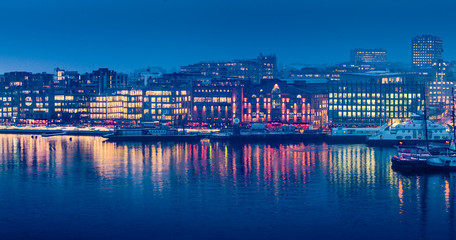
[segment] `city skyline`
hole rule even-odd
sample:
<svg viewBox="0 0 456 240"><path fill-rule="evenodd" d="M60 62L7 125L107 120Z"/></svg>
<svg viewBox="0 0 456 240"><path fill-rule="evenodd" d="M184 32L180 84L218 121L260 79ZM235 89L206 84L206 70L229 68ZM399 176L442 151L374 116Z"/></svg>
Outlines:
<svg viewBox="0 0 456 240"><path fill-rule="evenodd" d="M247 58L261 53L277 55L281 64L334 64L348 61L350 50L356 48L385 48L388 52L388 61L410 63L410 42L413 37L425 34L437 36L444 40L444 60L456 60L456 49L450 44L456 41L456 36L447 31L454 22L450 10L456 3L443 0L430 5L423 1L403 1L399 3L387 1L364 3L360 1L345 2L335 1L324 3L312 1L301 2L255 1L219 1L215 3L202 0L189 2L172 0L151 2L141 1L131 1L127 3L102 1L83 1L64 3L51 0L38 3L28 0L18 2L6 2L1 4L4 13L2 17L4 38L0 42L0 72L17 71L50 72L56 67L87 72L100 67L106 67L128 73L138 68L149 66L158 66L170 70L178 70L180 66L203 61L222 61Z"/></svg>

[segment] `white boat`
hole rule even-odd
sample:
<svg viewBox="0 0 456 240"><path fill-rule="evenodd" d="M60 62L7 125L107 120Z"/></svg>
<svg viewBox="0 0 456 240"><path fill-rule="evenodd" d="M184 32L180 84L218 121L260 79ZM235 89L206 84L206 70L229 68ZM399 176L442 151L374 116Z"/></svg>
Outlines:
<svg viewBox="0 0 456 240"><path fill-rule="evenodd" d="M383 125L377 133L367 138L367 144L375 146L390 146L402 144L407 145L425 144L427 136L428 142L440 143L444 143L448 144L451 139L451 136L445 127L430 120L425 120L423 115L419 114L411 115L411 119L396 125ZM427 122L427 135L426 133L426 129L425 122Z"/></svg>
<svg viewBox="0 0 456 240"><path fill-rule="evenodd" d="M455 171L456 169L456 152L450 151L448 151L448 152L438 156L428 159L426 163L429 169L433 170L448 171Z"/></svg>
<svg viewBox="0 0 456 240"><path fill-rule="evenodd" d="M356 141L365 142L367 138L367 137L371 136L375 134L379 131L380 128L354 128L342 127L338 127L336 128L332 128L330 133L328 137L332 141L336 141L351 142Z"/></svg>

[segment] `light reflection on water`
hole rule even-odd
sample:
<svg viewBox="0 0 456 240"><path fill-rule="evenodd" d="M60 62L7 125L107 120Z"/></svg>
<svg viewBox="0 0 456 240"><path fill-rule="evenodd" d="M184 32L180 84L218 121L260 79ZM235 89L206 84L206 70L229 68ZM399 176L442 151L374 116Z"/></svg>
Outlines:
<svg viewBox="0 0 456 240"><path fill-rule="evenodd" d="M0 135L0 225L6 233L5 238L34 238L61 239L61 235L87 239L111 238L176 239L250 239L254 238L275 239L281 238L358 239L450 239L455 236L455 174L444 174L405 176L391 170L389 160L394 153L394 149L371 148L364 145L262 144L232 144L220 142L178 143L111 143L97 137L72 137L64 136L33 139L27 135Z"/></svg>

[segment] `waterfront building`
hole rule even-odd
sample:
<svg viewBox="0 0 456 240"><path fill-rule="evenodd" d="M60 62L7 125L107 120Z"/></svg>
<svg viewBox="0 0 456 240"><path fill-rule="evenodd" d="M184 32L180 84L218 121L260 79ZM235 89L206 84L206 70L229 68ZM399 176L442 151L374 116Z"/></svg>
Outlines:
<svg viewBox="0 0 456 240"><path fill-rule="evenodd" d="M156 75L141 72L138 84L127 85L127 78L123 75L107 69L102 69L81 75L74 71L67 71L57 68L54 74L21 72L13 72L0 76L0 119L5 122L50 124L49 123L136 125L142 122L160 121L180 125L185 124L223 126L231 125L237 118L245 123L258 122L272 122L295 123L319 126L325 125L327 120L327 95L325 91L311 91L317 83L310 79L297 83L270 79L274 75L275 57L261 55L258 59L249 62L259 67L261 65L266 74L261 78L264 84L257 85L238 77L214 78L202 78L186 72ZM266 105L256 108L256 98L250 97L265 90L265 95L262 99ZM250 96L244 97L244 89L248 89ZM255 104L253 108L243 107L247 104ZM244 111L251 111L245 116Z"/></svg>
<svg viewBox="0 0 456 240"><path fill-rule="evenodd" d="M49 89L34 89L32 90L23 90L19 91L19 106L18 110L17 119L15 119L15 122L22 123L48 123L52 121L54 117L54 97L53 90Z"/></svg>
<svg viewBox="0 0 456 240"><path fill-rule="evenodd" d="M243 105L243 111L242 122L251 123L262 123L275 122L297 124L309 126L313 126L319 128L327 124L327 93L324 91L313 91L302 83L287 83L287 81L274 79L274 80L264 81L262 85L248 88L244 91Z"/></svg>
<svg viewBox="0 0 456 240"><path fill-rule="evenodd" d="M15 122L18 117L19 111L20 96L20 92L30 79L31 79L32 73L26 72L9 72L5 73L1 79L2 80L1 89L2 89L0 97L1 113L1 118L3 122Z"/></svg>
<svg viewBox="0 0 456 240"><path fill-rule="evenodd" d="M143 112L142 121L145 122L157 121L168 122L179 125L185 124L189 120L189 116L191 107L191 90L185 87L170 85L164 86L149 87L143 91Z"/></svg>
<svg viewBox="0 0 456 240"><path fill-rule="evenodd" d="M192 122L211 124L218 126L231 125L236 117L241 120L242 116L242 104L244 84L238 80L234 80L226 79L222 80L214 79L199 79L193 81L192 88L192 105L191 118Z"/></svg>
<svg viewBox="0 0 456 240"><path fill-rule="evenodd" d="M442 39L439 37L428 35L423 35L421 36L417 36L412 39L412 66L414 70L419 71L426 71L432 68L432 67L437 61L442 59L443 48L442 45Z"/></svg>
<svg viewBox="0 0 456 240"><path fill-rule="evenodd" d="M383 49L352 49L350 52L350 59L351 63L356 64L373 64L386 63L387 59L387 51Z"/></svg>
<svg viewBox="0 0 456 240"><path fill-rule="evenodd" d="M39 73L34 74L27 72L10 72L5 74L1 79L0 110L1 119L5 122L30 123L47 122L51 121L53 114L53 95L52 91L53 83L53 74Z"/></svg>
<svg viewBox="0 0 456 240"><path fill-rule="evenodd" d="M118 90L113 92L104 94L92 95L89 98L89 121L93 123L118 124L127 124L134 125L140 122L142 115L142 100L143 90Z"/></svg>
<svg viewBox="0 0 456 240"><path fill-rule="evenodd" d="M411 114L417 113L424 105L423 94L426 84L426 76L415 74L400 73L378 72L369 72L365 73L358 73L342 74L340 81L330 81L329 86L329 107L328 112L330 124L335 125L380 125L387 122L398 122L404 119L409 118Z"/></svg>
<svg viewBox="0 0 456 240"><path fill-rule="evenodd" d="M314 112L314 118L312 122L314 128L325 128L327 127L329 122L328 119L328 92L326 91L320 91L318 92L314 92L311 97L311 108L313 108Z"/></svg>
<svg viewBox="0 0 456 240"><path fill-rule="evenodd" d="M17 95L10 91L2 90L0 94L0 116L2 121L5 122L12 122L14 118L15 119L17 118L18 110L18 104L15 97Z"/></svg>
<svg viewBox="0 0 456 240"><path fill-rule="evenodd" d="M54 102L55 120L56 122L71 123L84 123L88 121L89 117L89 100L90 96L85 93L84 90L67 90L59 89L54 91Z"/></svg>

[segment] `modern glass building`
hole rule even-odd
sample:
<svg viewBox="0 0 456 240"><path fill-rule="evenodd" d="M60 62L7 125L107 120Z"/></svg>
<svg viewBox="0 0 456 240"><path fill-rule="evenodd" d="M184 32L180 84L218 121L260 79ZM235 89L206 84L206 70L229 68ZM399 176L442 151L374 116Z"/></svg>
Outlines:
<svg viewBox="0 0 456 240"><path fill-rule="evenodd" d="M411 114L416 113L421 109L424 104L424 99L422 95L425 90L426 82L425 76L414 74L379 72L368 72L366 73L359 73L341 74L341 81L331 81L329 85L329 101L328 116L331 125L369 125L376 126L381 125L387 122L398 122L404 119L409 118Z"/></svg>
<svg viewBox="0 0 456 240"><path fill-rule="evenodd" d="M149 88L144 91L143 104L143 113L142 120L143 122L158 121L172 121L177 124L182 124L189 120L188 116L190 112L191 100L190 91L184 88L176 87L163 87L159 86L161 87Z"/></svg>
<svg viewBox="0 0 456 240"><path fill-rule="evenodd" d="M442 59L443 48L442 47L442 40L441 38L429 35L421 35L423 36L418 36L412 39L412 65L415 70L424 70L431 69L434 63L441 59Z"/></svg>

